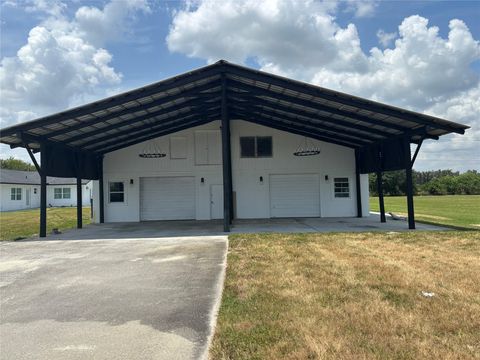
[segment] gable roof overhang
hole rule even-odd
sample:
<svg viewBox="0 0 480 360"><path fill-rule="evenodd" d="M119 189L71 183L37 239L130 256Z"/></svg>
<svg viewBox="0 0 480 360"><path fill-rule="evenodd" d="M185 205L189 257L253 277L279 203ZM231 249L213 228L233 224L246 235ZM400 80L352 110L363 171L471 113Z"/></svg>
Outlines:
<svg viewBox="0 0 480 360"><path fill-rule="evenodd" d="M39 152L41 143L51 149L59 149L68 154L80 154L91 160L110 152L148 140L221 119L222 76L225 82L229 119L240 119L347 147L362 150L384 146L397 139L407 139L412 143L419 143L424 139L437 139L441 136L450 133L463 134L468 126L431 116L376 102L222 61L134 90L55 114L2 129L0 135L0 142L16 147L27 147ZM48 175L71 176L74 170L61 172L49 171ZM50 171L56 164L50 163Z"/></svg>

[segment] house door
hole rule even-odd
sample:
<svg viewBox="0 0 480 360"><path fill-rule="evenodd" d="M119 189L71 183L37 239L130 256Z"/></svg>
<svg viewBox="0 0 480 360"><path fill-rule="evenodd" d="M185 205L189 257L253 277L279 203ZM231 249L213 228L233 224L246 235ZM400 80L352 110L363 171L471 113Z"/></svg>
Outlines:
<svg viewBox="0 0 480 360"><path fill-rule="evenodd" d="M211 185L210 193L211 213L211 219L222 219L223 217L223 185Z"/></svg>
<svg viewBox="0 0 480 360"><path fill-rule="evenodd" d="M26 191L26 206L29 207L30 207L31 201L31 189L27 188Z"/></svg>

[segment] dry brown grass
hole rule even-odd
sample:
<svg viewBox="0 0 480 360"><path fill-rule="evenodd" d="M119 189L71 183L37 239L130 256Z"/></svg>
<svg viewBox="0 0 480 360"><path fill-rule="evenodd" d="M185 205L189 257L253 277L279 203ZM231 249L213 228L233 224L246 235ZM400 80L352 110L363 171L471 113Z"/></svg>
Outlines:
<svg viewBox="0 0 480 360"><path fill-rule="evenodd" d="M210 354L213 359L427 359L459 359L480 358L480 232L417 232L400 234L362 233L352 234L240 235L231 237L226 282L216 332ZM434 298L424 298L422 291L435 292Z"/></svg>

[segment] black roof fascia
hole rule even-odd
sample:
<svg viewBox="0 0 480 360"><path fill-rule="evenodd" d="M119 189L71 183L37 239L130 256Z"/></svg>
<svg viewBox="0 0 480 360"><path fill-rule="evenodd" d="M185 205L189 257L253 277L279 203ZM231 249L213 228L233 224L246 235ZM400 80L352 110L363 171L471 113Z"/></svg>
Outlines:
<svg viewBox="0 0 480 360"><path fill-rule="evenodd" d="M171 102L183 97L188 98L194 98L198 97L198 92L206 90L216 86L210 82L208 83L188 90L175 95L171 95L158 99L146 104L140 104L134 107L126 108L117 112L113 112L104 116L97 116L92 119L84 121L78 120L78 124L71 126L65 125L65 129L56 130L48 134L48 138L53 138L59 135L65 135L70 132L78 130L88 126L96 125L99 122L103 122L134 113L139 111L148 110L149 108ZM217 86L220 86L219 81ZM215 83L217 81L211 81Z"/></svg>
<svg viewBox="0 0 480 360"><path fill-rule="evenodd" d="M302 82L275 75L233 64L227 63L226 73L235 75L257 81L263 82L269 85L274 85L289 89L300 93L304 93L327 100L377 113L402 119L406 121L415 122L425 125L429 125L450 132L464 134L464 130L469 127L442 119L417 113L400 108L380 103L339 92ZM449 124L442 124L435 122L440 120Z"/></svg>
<svg viewBox="0 0 480 360"><path fill-rule="evenodd" d="M223 68L224 64L216 63L173 77L169 78L141 88L136 89L101 100L74 108L48 116L33 120L17 125L2 129L3 136L8 136L19 131L26 131L30 129L55 123L85 115L110 108L116 106L121 105L126 102L137 100L157 93L166 91L170 89L184 85L213 76L218 75Z"/></svg>

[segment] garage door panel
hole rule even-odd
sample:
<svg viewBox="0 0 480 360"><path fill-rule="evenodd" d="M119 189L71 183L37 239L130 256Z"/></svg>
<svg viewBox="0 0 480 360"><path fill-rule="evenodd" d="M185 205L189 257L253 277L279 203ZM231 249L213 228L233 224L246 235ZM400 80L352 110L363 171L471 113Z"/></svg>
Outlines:
<svg viewBox="0 0 480 360"><path fill-rule="evenodd" d="M146 177L140 179L140 216L141 220L180 220L195 219L195 190L193 177Z"/></svg>
<svg viewBox="0 0 480 360"><path fill-rule="evenodd" d="M320 216L320 200L319 177L315 174L297 174L293 175L270 175L270 197L271 217L315 217Z"/></svg>

